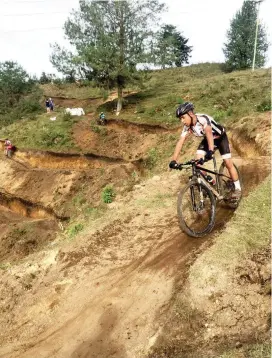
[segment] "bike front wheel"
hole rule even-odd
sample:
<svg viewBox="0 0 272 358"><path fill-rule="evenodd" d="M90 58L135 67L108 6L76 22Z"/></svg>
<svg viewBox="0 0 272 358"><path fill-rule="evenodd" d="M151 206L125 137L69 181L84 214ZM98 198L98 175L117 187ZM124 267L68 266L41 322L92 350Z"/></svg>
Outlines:
<svg viewBox="0 0 272 358"><path fill-rule="evenodd" d="M216 203L215 198L211 190L205 185L196 181L193 181L189 183L179 192L178 197L177 208L179 223L181 229L190 236L195 237L202 237L211 232L214 226L215 222L215 213Z"/></svg>

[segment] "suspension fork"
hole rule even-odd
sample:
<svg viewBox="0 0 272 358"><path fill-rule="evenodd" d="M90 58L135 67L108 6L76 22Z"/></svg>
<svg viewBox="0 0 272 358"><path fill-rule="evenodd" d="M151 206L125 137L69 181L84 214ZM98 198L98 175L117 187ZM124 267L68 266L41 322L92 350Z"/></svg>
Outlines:
<svg viewBox="0 0 272 358"><path fill-rule="evenodd" d="M219 177L219 175L217 167L217 163L215 158L213 155L213 159L214 171L216 174L215 173L216 183L216 189L219 194L220 192Z"/></svg>
<svg viewBox="0 0 272 358"><path fill-rule="evenodd" d="M199 172L198 174L196 170L193 166L193 174L192 178L195 179L198 184L198 187L200 199L200 207L203 208L204 204L204 197L201 184L201 178ZM198 205L197 205L195 197L194 186L191 186L190 189L191 198L192 206L193 211L197 211L197 209L199 209Z"/></svg>

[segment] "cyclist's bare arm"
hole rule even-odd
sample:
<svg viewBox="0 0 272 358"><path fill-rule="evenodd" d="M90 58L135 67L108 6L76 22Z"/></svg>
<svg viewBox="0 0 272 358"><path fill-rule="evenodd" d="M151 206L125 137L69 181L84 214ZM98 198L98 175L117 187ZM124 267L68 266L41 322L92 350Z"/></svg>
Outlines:
<svg viewBox="0 0 272 358"><path fill-rule="evenodd" d="M207 125L205 129L204 129L208 144L209 150L214 150L214 140L212 132L212 127L209 125Z"/></svg>
<svg viewBox="0 0 272 358"><path fill-rule="evenodd" d="M177 161L178 158L181 150L185 141L187 136L181 136L179 140L176 145L174 153L172 159L173 160Z"/></svg>

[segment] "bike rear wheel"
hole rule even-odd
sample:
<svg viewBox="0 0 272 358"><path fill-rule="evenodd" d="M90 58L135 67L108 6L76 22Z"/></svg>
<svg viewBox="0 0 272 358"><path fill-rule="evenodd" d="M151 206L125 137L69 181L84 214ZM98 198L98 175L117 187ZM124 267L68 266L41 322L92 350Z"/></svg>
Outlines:
<svg viewBox="0 0 272 358"><path fill-rule="evenodd" d="M229 171L226 167L225 162L222 162L222 163L219 169L219 174L223 174L223 176L221 175L219 176L219 180L220 190L225 202L229 207L233 208L237 208L242 197L242 194L238 201L234 203L230 201L231 194L235 189L234 183L230 177ZM243 194L243 191L242 178L239 170L237 166L233 163L238 175L238 179L240 182L241 188Z"/></svg>
<svg viewBox="0 0 272 358"><path fill-rule="evenodd" d="M215 222L215 213L216 203L214 195L208 187L202 183L198 183L197 181L192 181L185 186L178 194L177 210L180 227L184 232L193 237L202 237L211 232L214 226Z"/></svg>

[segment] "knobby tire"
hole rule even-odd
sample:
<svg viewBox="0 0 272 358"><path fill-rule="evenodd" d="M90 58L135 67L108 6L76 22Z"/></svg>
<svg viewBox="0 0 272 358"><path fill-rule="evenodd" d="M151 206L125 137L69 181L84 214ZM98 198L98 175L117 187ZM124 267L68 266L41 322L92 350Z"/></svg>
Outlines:
<svg viewBox="0 0 272 358"><path fill-rule="evenodd" d="M180 228L186 233L190 236L195 237L202 237L211 232L214 226L215 222L215 215L216 201L214 195L210 189L205 185L196 181L191 181L179 192L178 196L177 209ZM203 205L200 201L200 187L202 191L204 198L204 202ZM193 209L192 196L195 198L195 210Z"/></svg>

